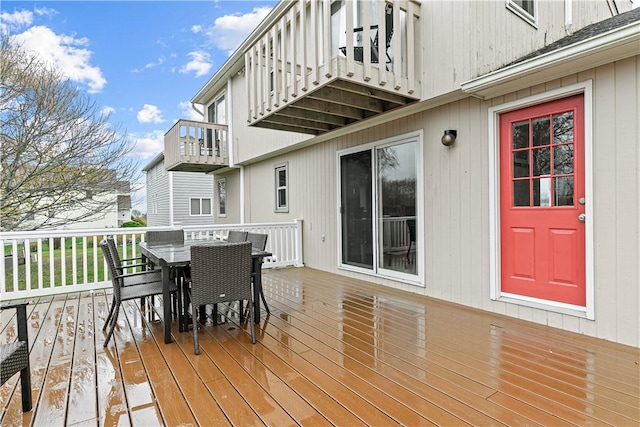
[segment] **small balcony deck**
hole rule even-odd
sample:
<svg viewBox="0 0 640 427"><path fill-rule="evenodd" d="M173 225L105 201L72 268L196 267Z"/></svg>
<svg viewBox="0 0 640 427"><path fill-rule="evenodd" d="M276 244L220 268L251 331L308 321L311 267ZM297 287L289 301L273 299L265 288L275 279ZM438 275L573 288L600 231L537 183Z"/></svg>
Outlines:
<svg viewBox="0 0 640 427"><path fill-rule="evenodd" d="M598 425L637 426L640 422L640 350L506 317L499 316L307 268L290 268L265 271L264 287L271 314L263 317L257 331L258 343L252 346L246 326L231 318L221 326L205 325L200 335L202 355L194 356L192 334L173 331L174 343L163 344L161 323L142 313L137 302L125 304L110 347L104 349L101 327L111 301L110 294L100 291L41 297L28 307L34 410L22 415L17 375L0 388L0 425L137 425L350 425ZM0 317L0 342L15 340L15 321L7 310Z"/></svg>
<svg viewBox="0 0 640 427"><path fill-rule="evenodd" d="M229 165L228 152L228 126L219 124L181 119L165 134L164 141L165 168L169 171L201 172L205 173L211 172Z"/></svg>
<svg viewBox="0 0 640 427"><path fill-rule="evenodd" d="M297 0L283 3L277 19L270 28L266 28L245 52L245 70L248 94L248 122L252 126L319 135L418 101L421 96L421 46L414 40L421 40L420 3L416 1L383 0L335 2L328 0Z"/></svg>

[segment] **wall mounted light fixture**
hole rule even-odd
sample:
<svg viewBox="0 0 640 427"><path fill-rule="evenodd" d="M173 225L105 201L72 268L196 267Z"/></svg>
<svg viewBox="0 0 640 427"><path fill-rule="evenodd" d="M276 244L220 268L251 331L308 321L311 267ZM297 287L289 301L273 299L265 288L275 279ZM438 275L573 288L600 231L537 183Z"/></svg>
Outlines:
<svg viewBox="0 0 640 427"><path fill-rule="evenodd" d="M443 135L441 139L441 143L445 146L449 146L453 145L456 140L457 136L457 130L445 130Z"/></svg>

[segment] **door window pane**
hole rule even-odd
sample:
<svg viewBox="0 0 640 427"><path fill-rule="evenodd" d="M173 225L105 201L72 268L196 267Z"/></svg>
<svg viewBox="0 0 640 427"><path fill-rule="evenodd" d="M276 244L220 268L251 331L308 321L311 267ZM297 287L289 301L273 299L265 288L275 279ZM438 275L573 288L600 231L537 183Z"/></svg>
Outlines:
<svg viewBox="0 0 640 427"><path fill-rule="evenodd" d="M565 112L567 113L557 114L553 116L554 136L554 144L557 144L569 142L573 142L574 135L573 134L573 112Z"/></svg>
<svg viewBox="0 0 640 427"><path fill-rule="evenodd" d="M341 186L341 205L340 209L342 230L342 264L356 266L373 270L373 214L372 209L373 205L372 194L372 154L370 149L364 151L342 156L340 160Z"/></svg>
<svg viewBox="0 0 640 427"><path fill-rule="evenodd" d="M529 180L521 180L513 182L513 199L514 201L513 206L530 206Z"/></svg>
<svg viewBox="0 0 640 427"><path fill-rule="evenodd" d="M544 117L542 118L537 118L532 120L533 132L533 146L550 145L550 121L548 117Z"/></svg>
<svg viewBox="0 0 640 427"><path fill-rule="evenodd" d="M574 206L574 180L572 176L568 177L561 177L555 178L554 182L555 206Z"/></svg>
<svg viewBox="0 0 640 427"><path fill-rule="evenodd" d="M513 150L514 149L526 148L529 147L529 124L528 120L523 122L512 123Z"/></svg>
<svg viewBox="0 0 640 427"><path fill-rule="evenodd" d="M535 179L532 181L533 187L533 205L542 207L551 206L551 178L546 177L546 178Z"/></svg>
<svg viewBox="0 0 640 427"><path fill-rule="evenodd" d="M574 170L573 163L574 156L573 151L573 144L554 146L554 174L572 174Z"/></svg>
<svg viewBox="0 0 640 427"><path fill-rule="evenodd" d="M411 142L377 149L378 212L378 235L379 239L378 252L378 261L381 268L412 274L417 274L415 259L416 253L415 241L416 229L416 210L417 164L416 142Z"/></svg>
<svg viewBox="0 0 640 427"><path fill-rule="evenodd" d="M547 146L546 148L542 148L533 150L533 157L534 161L533 168L533 176L541 176L550 174L550 150Z"/></svg>
<svg viewBox="0 0 640 427"><path fill-rule="evenodd" d="M529 177L529 150L513 152L513 177L516 178L525 177Z"/></svg>

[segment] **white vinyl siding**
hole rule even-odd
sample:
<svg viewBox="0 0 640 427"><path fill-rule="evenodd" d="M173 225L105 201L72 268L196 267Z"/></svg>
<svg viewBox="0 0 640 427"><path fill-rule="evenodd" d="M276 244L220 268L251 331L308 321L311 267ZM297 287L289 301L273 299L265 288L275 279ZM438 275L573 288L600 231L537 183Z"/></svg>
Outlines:
<svg viewBox="0 0 640 427"><path fill-rule="evenodd" d="M147 222L148 226L166 226L170 225L170 196L169 192L170 184L169 174L164 171L164 162L160 162L146 173L147 211Z"/></svg>
<svg viewBox="0 0 640 427"><path fill-rule="evenodd" d="M212 212L211 202L213 199L213 176L201 173L179 172L170 172L172 176L173 188L173 213L174 225L205 225L214 223ZM191 199L209 199L210 214L203 214L193 215L191 212Z"/></svg>

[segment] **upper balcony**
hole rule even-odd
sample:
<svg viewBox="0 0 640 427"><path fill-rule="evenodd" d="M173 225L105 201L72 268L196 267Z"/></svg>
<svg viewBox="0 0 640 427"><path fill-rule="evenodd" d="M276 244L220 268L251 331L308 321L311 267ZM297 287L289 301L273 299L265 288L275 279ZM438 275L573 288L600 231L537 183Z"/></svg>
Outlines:
<svg viewBox="0 0 640 427"><path fill-rule="evenodd" d="M165 135L164 144L165 168L169 171L202 172L211 172L229 165L228 154L228 126L225 125L180 119Z"/></svg>
<svg viewBox="0 0 640 427"><path fill-rule="evenodd" d="M416 40L420 40L420 1L378 0L367 1L295 0L277 16L272 27L267 29L245 53L245 67L248 98L248 124L253 126L318 135L417 101L420 97L420 69L422 53Z"/></svg>

